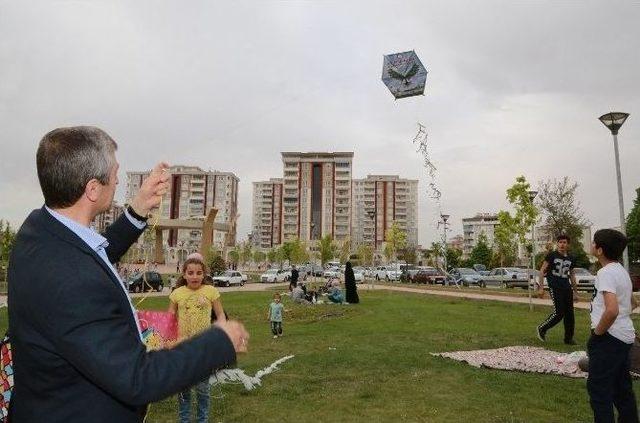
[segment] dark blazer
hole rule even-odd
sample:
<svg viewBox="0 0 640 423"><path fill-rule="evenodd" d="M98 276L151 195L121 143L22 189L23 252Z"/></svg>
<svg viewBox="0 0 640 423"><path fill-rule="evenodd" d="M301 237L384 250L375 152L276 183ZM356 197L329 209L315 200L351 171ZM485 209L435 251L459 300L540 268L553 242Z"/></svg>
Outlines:
<svg viewBox="0 0 640 423"><path fill-rule="evenodd" d="M10 404L11 423L40 422L141 422L147 404L165 398L205 379L216 369L234 362L236 357L232 343L221 329L212 329L170 350L147 352L140 339L127 297L118 280L100 257L77 236L43 208L32 212L20 229L12 252L8 274L9 333L11 338L15 376L15 386ZM111 261L117 261L142 232L133 226L123 214L104 234L109 242L107 254Z"/></svg>

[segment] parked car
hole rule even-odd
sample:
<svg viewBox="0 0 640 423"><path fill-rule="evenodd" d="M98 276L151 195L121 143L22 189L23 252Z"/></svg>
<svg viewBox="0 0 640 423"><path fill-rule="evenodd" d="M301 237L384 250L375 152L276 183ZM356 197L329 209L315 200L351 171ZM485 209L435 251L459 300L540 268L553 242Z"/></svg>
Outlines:
<svg viewBox="0 0 640 423"><path fill-rule="evenodd" d="M360 267L354 267L353 269L355 281L356 283L360 283L364 282L365 277L365 273L364 268Z"/></svg>
<svg viewBox="0 0 640 423"><path fill-rule="evenodd" d="M506 288L513 288L515 287L528 288L529 280L526 270L517 268L509 268L501 267L493 269L489 273L489 275L483 277L483 280L486 286L496 286Z"/></svg>
<svg viewBox="0 0 640 423"><path fill-rule="evenodd" d="M577 289L580 290L593 291L595 288L595 281L596 277L592 274L585 268L574 268L574 273L576 280L577 285Z"/></svg>
<svg viewBox="0 0 640 423"><path fill-rule="evenodd" d="M324 270L322 266L318 265L312 265L311 268L311 274L316 277L321 277L323 274Z"/></svg>
<svg viewBox="0 0 640 423"><path fill-rule="evenodd" d="M143 273L138 273L131 276L128 281L129 292L145 292L155 290L161 292L164 287L162 276L157 272L153 271L149 271L144 273L144 279L143 277Z"/></svg>
<svg viewBox="0 0 640 423"><path fill-rule="evenodd" d="M242 279L243 283L247 283L248 281L248 275L246 273L242 272L240 272Z"/></svg>
<svg viewBox="0 0 640 423"><path fill-rule="evenodd" d="M451 274L455 279L456 282L463 285L468 287L473 286L485 287L485 284L483 280L483 276L478 273L475 269L471 268L454 268L451 272Z"/></svg>
<svg viewBox="0 0 640 423"><path fill-rule="evenodd" d="M481 264L475 264L471 267L482 276L486 276L489 275L490 271L487 269L485 265Z"/></svg>
<svg viewBox="0 0 640 423"><path fill-rule="evenodd" d="M446 282L446 276L441 273L441 272L434 268L421 268L416 274L413 278L413 282L417 283L432 284L440 284L444 285Z"/></svg>
<svg viewBox="0 0 640 423"><path fill-rule="evenodd" d="M288 280L286 271L279 269L270 269L263 273L260 278L260 281L264 283L271 283L284 282Z"/></svg>
<svg viewBox="0 0 640 423"><path fill-rule="evenodd" d="M224 272L220 275L213 277L213 281L215 286L223 286L228 287L232 285L238 285L243 286L244 282L241 273L237 271L229 270Z"/></svg>
<svg viewBox="0 0 640 423"><path fill-rule="evenodd" d="M399 269L394 266L379 266L375 268L374 276L376 280L396 281L400 280L401 272Z"/></svg>
<svg viewBox="0 0 640 423"><path fill-rule="evenodd" d="M341 278L343 274L343 273L339 267L330 267L325 270L322 275L325 278Z"/></svg>

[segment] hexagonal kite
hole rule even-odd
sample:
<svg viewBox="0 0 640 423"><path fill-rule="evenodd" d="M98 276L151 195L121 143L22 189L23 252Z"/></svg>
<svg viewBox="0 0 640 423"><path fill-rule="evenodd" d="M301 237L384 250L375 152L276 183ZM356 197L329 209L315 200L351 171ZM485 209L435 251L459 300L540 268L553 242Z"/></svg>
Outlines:
<svg viewBox="0 0 640 423"><path fill-rule="evenodd" d="M423 95L426 83L427 71L414 51L405 52L387 55L384 56L382 75L382 80L387 87L396 99L419 95Z"/></svg>

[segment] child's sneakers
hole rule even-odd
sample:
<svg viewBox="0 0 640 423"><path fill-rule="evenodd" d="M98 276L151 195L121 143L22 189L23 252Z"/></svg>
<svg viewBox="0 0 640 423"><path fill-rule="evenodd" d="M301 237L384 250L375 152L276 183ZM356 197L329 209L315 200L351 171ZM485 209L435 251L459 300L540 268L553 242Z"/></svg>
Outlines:
<svg viewBox="0 0 640 423"><path fill-rule="evenodd" d="M546 334L538 327L536 330L536 332L537 336L540 341L545 342L545 336Z"/></svg>
<svg viewBox="0 0 640 423"><path fill-rule="evenodd" d="M273 337L274 339L278 338L278 335L274 335Z"/></svg>

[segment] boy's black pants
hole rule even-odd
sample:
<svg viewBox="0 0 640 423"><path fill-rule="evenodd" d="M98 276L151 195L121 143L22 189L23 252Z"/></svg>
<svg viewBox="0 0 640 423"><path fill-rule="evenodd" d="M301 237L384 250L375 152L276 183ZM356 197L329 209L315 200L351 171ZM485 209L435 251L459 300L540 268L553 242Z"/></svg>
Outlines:
<svg viewBox="0 0 640 423"><path fill-rule="evenodd" d="M553 327L561 321L564 320L564 340L567 341L573 340L575 324L574 312L573 293L572 288L550 288L549 292L553 302L553 311L549 316L539 327L540 330L543 334Z"/></svg>
<svg viewBox="0 0 640 423"><path fill-rule="evenodd" d="M629 371L629 354L632 344L627 344L605 332L602 336L592 335L587 344L589 360L589 373L587 381L587 388L590 398L590 402L594 415L594 423L614 423L614 405L618 412L618 423L638 423L638 414L636 402L632 387L632 381Z"/></svg>
<svg viewBox="0 0 640 423"><path fill-rule="evenodd" d="M271 328L273 335L282 335L282 322L272 321L271 322Z"/></svg>

